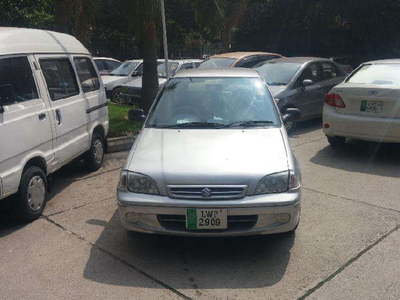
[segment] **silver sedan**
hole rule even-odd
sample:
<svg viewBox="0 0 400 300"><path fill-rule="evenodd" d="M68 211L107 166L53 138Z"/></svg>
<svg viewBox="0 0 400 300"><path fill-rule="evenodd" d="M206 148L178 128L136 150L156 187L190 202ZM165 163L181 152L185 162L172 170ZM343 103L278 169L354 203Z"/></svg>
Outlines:
<svg viewBox="0 0 400 300"><path fill-rule="evenodd" d="M199 69L180 72L166 83L160 92L147 117L143 116L143 110L136 110L132 115L137 121L146 119L145 124L132 149L121 174L118 189L118 204L123 226L130 230L148 233L199 236L234 236L293 232L297 227L300 217L301 190L300 185L300 168L291 150L283 120L296 120L300 114L296 109L288 110L286 115L281 116L266 84L256 71L247 69L212 70Z"/></svg>

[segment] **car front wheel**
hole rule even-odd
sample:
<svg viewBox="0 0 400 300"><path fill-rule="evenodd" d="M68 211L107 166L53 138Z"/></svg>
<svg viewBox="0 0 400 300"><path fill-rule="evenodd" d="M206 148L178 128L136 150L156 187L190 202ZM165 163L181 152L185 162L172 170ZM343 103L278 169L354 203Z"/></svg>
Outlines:
<svg viewBox="0 0 400 300"><path fill-rule="evenodd" d="M18 193L17 192L19 214L22 219L27 222L31 222L37 219L41 216L46 204L47 179L45 174L41 168L34 166L30 167L23 173Z"/></svg>
<svg viewBox="0 0 400 300"><path fill-rule="evenodd" d="M113 102L119 104L123 104L124 102L123 97L121 95L121 88L116 88L112 91L111 100Z"/></svg>
<svg viewBox="0 0 400 300"><path fill-rule="evenodd" d="M327 138L329 143L332 147L340 147L344 145L346 141L346 138L344 137L335 136L333 137L328 136Z"/></svg>

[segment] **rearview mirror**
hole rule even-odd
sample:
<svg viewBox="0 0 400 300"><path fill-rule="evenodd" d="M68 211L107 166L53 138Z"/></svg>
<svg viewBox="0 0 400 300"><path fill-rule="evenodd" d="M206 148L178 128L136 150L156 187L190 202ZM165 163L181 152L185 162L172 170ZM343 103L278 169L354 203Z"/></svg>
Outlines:
<svg viewBox="0 0 400 300"><path fill-rule="evenodd" d="M146 118L142 109L132 109L128 111L128 118L130 121L139 122L144 122Z"/></svg>
<svg viewBox="0 0 400 300"><path fill-rule="evenodd" d="M142 76L143 75L142 72L136 71L134 71L131 76L133 77Z"/></svg>
<svg viewBox="0 0 400 300"><path fill-rule="evenodd" d="M314 83L313 81L309 79L306 79L302 81L302 87L304 88L308 86L313 85Z"/></svg>
<svg viewBox="0 0 400 300"><path fill-rule="evenodd" d="M8 84L6 85L1 85L0 88L0 113L4 113L4 109L3 106L4 104L13 103L15 102L15 96L12 85Z"/></svg>
<svg viewBox="0 0 400 300"><path fill-rule="evenodd" d="M283 122L296 122L300 120L301 116L301 111L296 108L287 108L282 114L282 118Z"/></svg>

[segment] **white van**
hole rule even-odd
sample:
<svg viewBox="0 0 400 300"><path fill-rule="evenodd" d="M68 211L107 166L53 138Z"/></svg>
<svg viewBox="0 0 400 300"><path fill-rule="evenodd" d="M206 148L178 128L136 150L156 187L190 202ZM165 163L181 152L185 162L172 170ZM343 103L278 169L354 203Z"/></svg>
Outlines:
<svg viewBox="0 0 400 300"><path fill-rule="evenodd" d="M15 198L18 202L19 213L24 220L31 221L39 217L44 209L46 202L47 179L49 175L76 158L82 158L90 171L98 170L102 165L104 154L107 149L106 138L109 126L108 109L104 86L94 65L90 54L81 43L71 36L54 32L30 29L0 27L0 200L15 194Z"/></svg>

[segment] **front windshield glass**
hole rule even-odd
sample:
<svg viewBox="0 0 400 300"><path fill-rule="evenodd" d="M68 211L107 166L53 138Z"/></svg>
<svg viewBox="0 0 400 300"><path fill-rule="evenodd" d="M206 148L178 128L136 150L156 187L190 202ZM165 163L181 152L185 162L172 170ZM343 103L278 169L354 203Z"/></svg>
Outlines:
<svg viewBox="0 0 400 300"><path fill-rule="evenodd" d="M349 83L366 84L383 84L396 85L400 85L399 70L400 72L400 64L377 64L375 65L364 65L357 71L352 75L348 81Z"/></svg>
<svg viewBox="0 0 400 300"><path fill-rule="evenodd" d="M301 64L297 63L273 62L267 62L260 66L255 68L264 79L268 85L286 85L289 83L301 66Z"/></svg>
<svg viewBox="0 0 400 300"><path fill-rule="evenodd" d="M150 114L149 121L147 126L158 128L211 128L263 126L278 126L280 123L278 115L272 98L261 78L173 78L165 86L154 108Z"/></svg>
<svg viewBox="0 0 400 300"><path fill-rule="evenodd" d="M211 58L200 64L201 65L197 68L205 69L224 68L228 68L232 66L236 59L232 58Z"/></svg>
<svg viewBox="0 0 400 300"><path fill-rule="evenodd" d="M179 65L179 63L169 62L168 65L169 75L173 75L175 74L177 69ZM166 77L166 68L165 63L161 63L157 68L159 78L160 77Z"/></svg>
<svg viewBox="0 0 400 300"><path fill-rule="evenodd" d="M137 66L138 66L139 62L128 62L130 61L122 63L118 68L117 68L110 73L111 76L127 76L133 71L134 71Z"/></svg>

